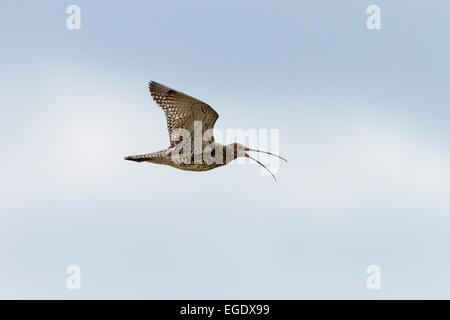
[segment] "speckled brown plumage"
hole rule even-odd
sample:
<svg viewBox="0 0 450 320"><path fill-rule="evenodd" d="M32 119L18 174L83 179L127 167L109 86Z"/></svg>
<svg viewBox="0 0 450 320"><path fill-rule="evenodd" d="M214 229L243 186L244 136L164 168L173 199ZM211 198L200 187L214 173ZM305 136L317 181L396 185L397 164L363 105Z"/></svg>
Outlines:
<svg viewBox="0 0 450 320"><path fill-rule="evenodd" d="M226 164L226 162L222 163L207 163L203 161L200 163L195 163L194 145L191 145L191 154L184 154L184 158L180 159L178 163L173 160L178 158L172 156L172 152L181 139L174 138L174 134L177 129L184 129L189 131L193 142L194 134L194 122L199 121L202 127L202 137L206 130L213 129L215 123L219 116L215 110L205 103L181 92L177 91L159 83L153 81L149 83L149 90L154 101L161 107L165 114L170 140L170 145L168 149L151 153L125 157L124 159L139 162L148 162L169 165L183 170L198 171L206 171ZM217 146L212 135L210 140L202 143L203 149L209 145L213 147ZM217 144L220 150L223 150L224 146Z"/></svg>
<svg viewBox="0 0 450 320"><path fill-rule="evenodd" d="M166 116L167 126L170 138L170 147L174 147L179 140L173 138L173 134L176 129L185 129L191 132L192 137L194 134L194 121L202 121L202 137L206 130L213 128L215 123L219 116L216 111L207 104L190 96L172 89L156 82L153 81L149 83L149 88L151 95L154 100L163 110Z"/></svg>
<svg viewBox="0 0 450 320"><path fill-rule="evenodd" d="M156 152L125 157L125 160L129 160L139 162L147 162L168 165L179 169L193 171L207 171L227 164L238 157L247 157L254 160L268 170L264 165L257 160L249 156L245 151L250 151L265 152L251 149L239 143L235 143L225 146L215 142L212 132L215 123L219 116L216 111L207 104L190 96L153 81L149 83L149 88L151 95L154 100L163 110L166 116L167 126L170 138L170 145L168 149ZM180 148L183 138L175 134L179 129L183 129L188 131L190 135L190 147L187 152L184 148ZM201 133L200 142L201 150L198 150L198 146L194 146L195 133L200 130L197 130L200 123L201 128ZM206 130L209 130L210 135L205 135ZM209 136L209 139L202 139Z"/></svg>

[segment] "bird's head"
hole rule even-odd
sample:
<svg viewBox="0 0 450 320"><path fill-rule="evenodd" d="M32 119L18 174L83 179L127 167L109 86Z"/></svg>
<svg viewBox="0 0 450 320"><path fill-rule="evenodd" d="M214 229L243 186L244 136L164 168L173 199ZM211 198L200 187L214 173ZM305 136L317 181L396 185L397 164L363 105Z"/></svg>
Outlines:
<svg viewBox="0 0 450 320"><path fill-rule="evenodd" d="M239 157L245 157L245 152L249 149L244 145L236 142L226 146L230 148L229 149L233 151L233 159L235 159Z"/></svg>
<svg viewBox="0 0 450 320"><path fill-rule="evenodd" d="M228 152L232 150L233 153L232 158L233 160L239 157L245 157L251 159L255 161L260 165L264 167L272 176L275 180L276 180L275 176L270 171L267 167L260 162L254 158L247 154L247 151L251 151L269 154L270 155L275 156L287 162L287 160L280 156L268 152L255 149L251 149L242 144L238 143L235 142L226 146Z"/></svg>

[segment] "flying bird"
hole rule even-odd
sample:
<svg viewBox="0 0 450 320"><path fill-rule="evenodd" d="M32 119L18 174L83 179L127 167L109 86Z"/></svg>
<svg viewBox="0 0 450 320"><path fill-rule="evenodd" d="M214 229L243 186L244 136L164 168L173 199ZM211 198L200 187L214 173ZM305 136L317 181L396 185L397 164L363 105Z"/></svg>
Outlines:
<svg viewBox="0 0 450 320"><path fill-rule="evenodd" d="M266 166L256 159L246 153L252 151L269 154L278 157L287 162L287 160L279 156L269 152L251 149L240 143L234 143L225 145L215 142L212 132L215 123L219 116L215 110L207 104L183 93L175 90L156 82L152 81L149 84L149 90L153 99L163 110L165 114L170 140L170 147L161 151L146 154L134 155L125 157L125 160L140 162L147 162L168 165L179 169L193 171L205 171L223 166L240 157L245 157L254 160L268 171L276 181L275 177ZM201 134L201 143L195 142L195 136ZM204 135L209 135L209 140L203 140Z"/></svg>

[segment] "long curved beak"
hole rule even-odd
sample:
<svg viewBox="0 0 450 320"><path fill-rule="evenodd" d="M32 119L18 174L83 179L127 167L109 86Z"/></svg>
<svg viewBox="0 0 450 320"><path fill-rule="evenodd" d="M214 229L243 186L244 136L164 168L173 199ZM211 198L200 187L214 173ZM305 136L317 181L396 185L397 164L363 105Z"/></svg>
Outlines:
<svg viewBox="0 0 450 320"><path fill-rule="evenodd" d="M256 152L265 153L270 155L275 156L287 162L289 162L286 159L278 155L276 155L266 151L263 151L255 149L246 148L245 151L252 151Z"/></svg>
<svg viewBox="0 0 450 320"><path fill-rule="evenodd" d="M271 174L275 181L276 181L276 178L275 177L269 169L263 164L261 162L250 156L246 153L245 152L245 157L249 158L255 161L263 167Z"/></svg>

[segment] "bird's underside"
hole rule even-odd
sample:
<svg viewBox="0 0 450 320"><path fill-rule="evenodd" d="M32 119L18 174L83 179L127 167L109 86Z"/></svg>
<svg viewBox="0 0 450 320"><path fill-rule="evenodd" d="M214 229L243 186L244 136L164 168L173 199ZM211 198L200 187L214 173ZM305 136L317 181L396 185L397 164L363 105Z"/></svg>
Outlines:
<svg viewBox="0 0 450 320"><path fill-rule="evenodd" d="M175 148L168 148L168 149L156 152L145 154L125 157L125 160L129 160L137 162L147 162L151 163L168 165L178 169L190 171L206 171L220 167L227 163L207 162L203 160L196 161L196 154L192 153L189 155L173 155L172 152Z"/></svg>
<svg viewBox="0 0 450 320"><path fill-rule="evenodd" d="M170 146L166 150L145 154L124 157L126 161L145 162L168 165L179 169L193 171L207 171L227 164L238 157L246 157L252 159L268 170L262 163L248 155L245 151L254 151L267 153L273 155L268 152L252 149L240 144L236 143L225 146L215 142L212 133L213 127L219 116L216 111L207 104L190 96L165 86L153 81L149 83L149 90L153 99L163 110L165 114L170 140ZM200 143L196 143L196 139L200 139Z"/></svg>

